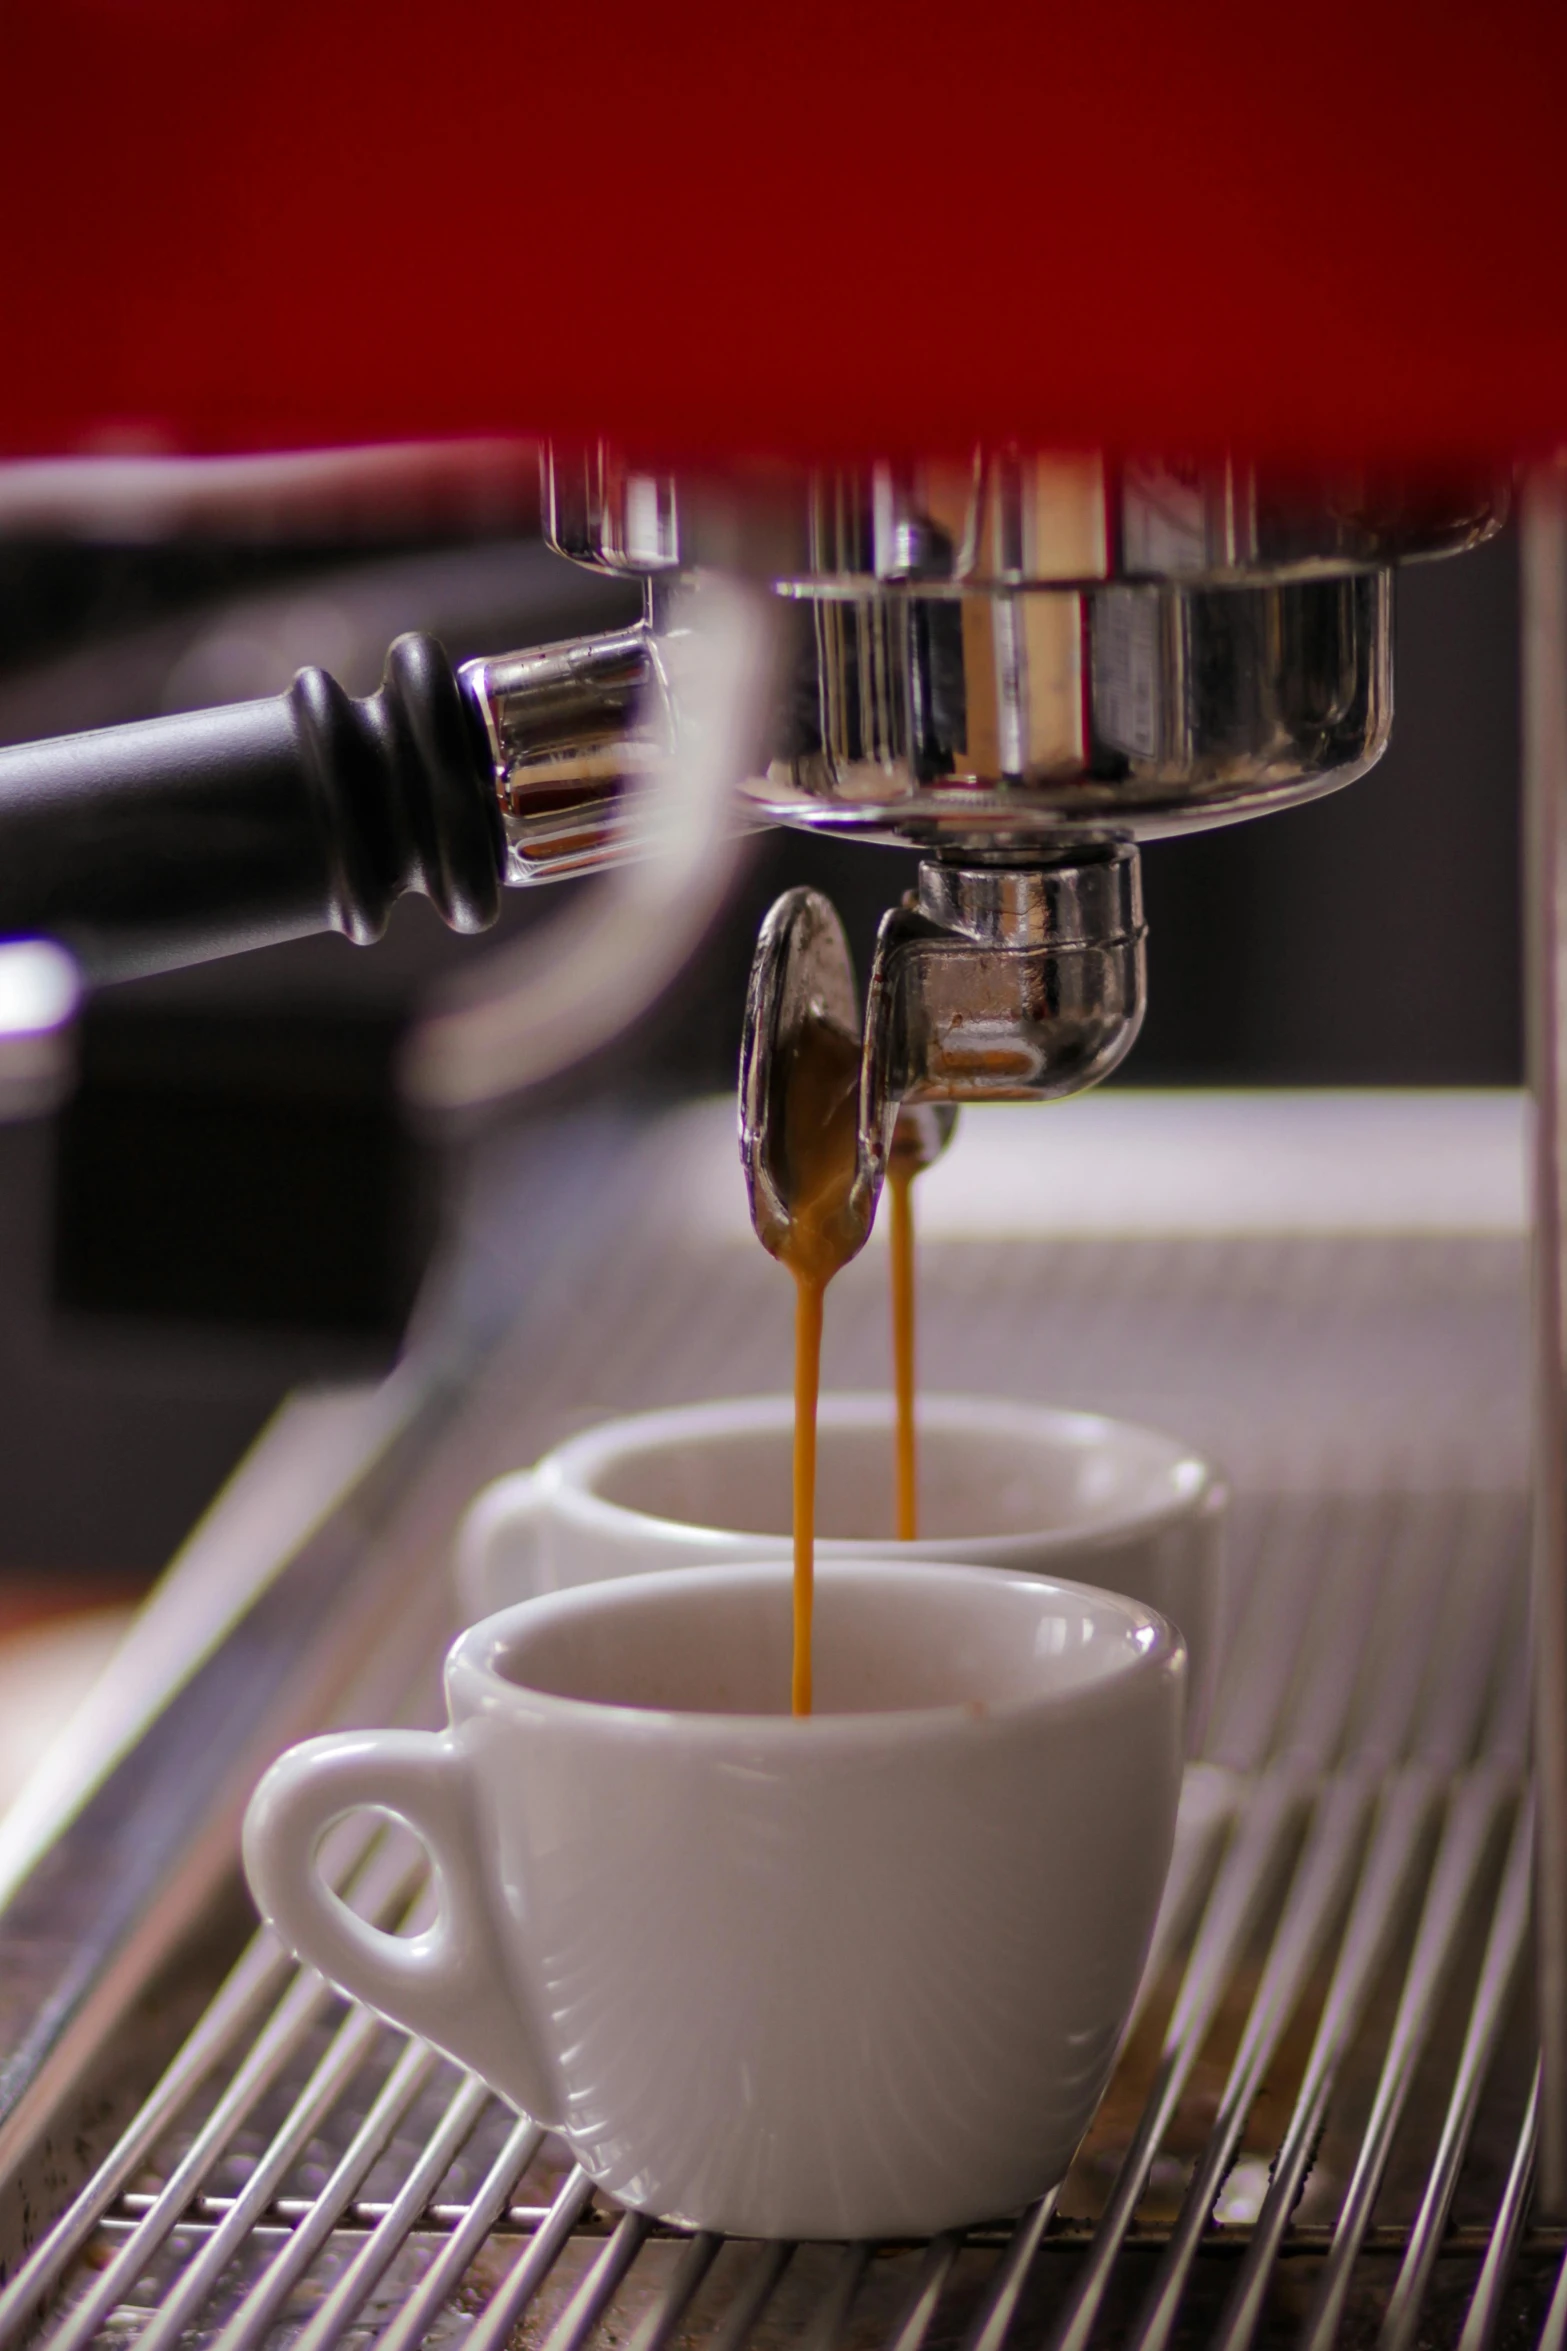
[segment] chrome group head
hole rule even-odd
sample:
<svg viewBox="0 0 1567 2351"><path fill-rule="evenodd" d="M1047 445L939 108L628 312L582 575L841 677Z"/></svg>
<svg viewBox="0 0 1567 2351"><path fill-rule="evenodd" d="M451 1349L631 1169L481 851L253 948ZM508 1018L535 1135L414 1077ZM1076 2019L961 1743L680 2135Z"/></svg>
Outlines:
<svg viewBox="0 0 1567 2351"><path fill-rule="evenodd" d="M463 683L490 745L514 882L594 870L630 853L637 782L679 743L683 720L670 659L681 582L715 571L766 589L775 635L772 692L735 787L743 817L922 849L914 899L885 918L865 1009L861 1179L872 1212L898 1107L1070 1095L1108 1073L1130 1047L1142 1019L1145 965L1136 844L1292 805L1348 783L1381 756L1391 727L1393 569L1476 544L1500 526L1506 499L1491 482L1419 483L1293 476L1234 461L1183 463L982 449L965 460L675 474L602 448L551 454L543 474L546 528L563 555L645 584L644 622L601 639L468 665ZM792 995L840 952L818 902L789 898L763 928L746 1034L746 1160L761 1218L777 1213L767 1172L765 1063L785 1034ZM847 1016L846 951L831 987Z"/></svg>

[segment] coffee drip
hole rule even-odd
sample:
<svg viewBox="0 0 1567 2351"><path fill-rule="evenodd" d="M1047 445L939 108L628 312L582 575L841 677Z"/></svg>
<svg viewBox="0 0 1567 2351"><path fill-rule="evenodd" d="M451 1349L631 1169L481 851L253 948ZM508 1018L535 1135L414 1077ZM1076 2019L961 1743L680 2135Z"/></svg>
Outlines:
<svg viewBox="0 0 1567 2351"><path fill-rule="evenodd" d="M798 888L778 900L762 924L749 985L740 1072L741 1147L755 1229L764 1246L793 1274L796 1286L795 1425L793 1466L794 1604L793 1711L810 1712L817 1415L824 1302L826 1286L867 1240L884 1181L890 1187L894 1379L896 1399L895 1532L900 1541L918 1536L912 1179L944 1149L957 1117L950 1104L900 1104L878 1080L875 1043L862 1044L858 1002L846 940L831 904L814 891Z"/></svg>
<svg viewBox="0 0 1567 2351"><path fill-rule="evenodd" d="M860 1048L857 1040L817 1013L802 1021L782 1070L784 1161L793 1211L775 1252L796 1284L793 1477L794 1623L791 1706L797 1716L811 1713L817 1413L825 1291L829 1282L857 1251L862 1239L850 1206L857 1165Z"/></svg>
<svg viewBox="0 0 1567 2351"><path fill-rule="evenodd" d="M859 1247L848 1205L856 1167L860 1055L858 1045L823 1019L804 1023L785 1070L785 1154L793 1187L794 1217L777 1254L796 1284L793 1471L794 1631L791 1701L794 1714L812 1710L812 1636L817 1434L821 1351L826 1287ZM915 1402L915 1258L912 1184L927 1162L922 1132L913 1120L900 1120L888 1161L895 1422L894 1494L896 1539L911 1542L918 1536L918 1480Z"/></svg>
<svg viewBox="0 0 1567 2351"><path fill-rule="evenodd" d="M895 1521L898 1540L918 1539L918 1461L915 1405L916 1354L915 1228L912 1189L914 1178L941 1156L954 1130L957 1112L950 1104L903 1104L898 1112L887 1157L886 1184L890 1200L889 1228L895 1409Z"/></svg>
<svg viewBox="0 0 1567 2351"><path fill-rule="evenodd" d="M894 1156L888 1172L892 1327L895 1410L895 1532L899 1541L912 1541L918 1538L918 1469L915 1407L916 1345L915 1253L912 1184L918 1167Z"/></svg>

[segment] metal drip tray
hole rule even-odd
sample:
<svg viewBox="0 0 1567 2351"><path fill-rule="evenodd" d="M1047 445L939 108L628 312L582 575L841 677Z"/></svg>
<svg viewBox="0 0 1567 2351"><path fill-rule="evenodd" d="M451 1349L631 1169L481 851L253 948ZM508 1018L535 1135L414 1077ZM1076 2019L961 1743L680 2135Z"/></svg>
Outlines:
<svg viewBox="0 0 1567 2351"><path fill-rule="evenodd" d="M1052 2346L1443 2344L1561 2340L1563 2233L1530 2223L1534 2057L1529 1991L1523 1456L1523 1247L1516 1239L933 1241L924 1262L922 1348L932 1385L1023 1392L1165 1422L1225 1461L1236 1487L1229 1652L1203 1760L1190 1769L1175 1863L1137 2019L1099 2115L1061 2191L1027 2214L926 2245L778 2246L690 2237L609 2208L544 2138L447 2062L333 1995L258 1935L119 2142L0 2298L0 2338L57 2345L414 2346L782 2347ZM755 1250L691 1237L651 1215L585 1256L483 1381L483 1427L462 1441L462 1490L600 1412L783 1384L789 1321L780 1276ZM829 1380L879 1385L886 1361L881 1268L861 1260L830 1309ZM364 1908L390 1920L416 1897L422 1859L393 1832L339 1830L338 1866ZM430 1713L428 1671L408 1712Z"/></svg>

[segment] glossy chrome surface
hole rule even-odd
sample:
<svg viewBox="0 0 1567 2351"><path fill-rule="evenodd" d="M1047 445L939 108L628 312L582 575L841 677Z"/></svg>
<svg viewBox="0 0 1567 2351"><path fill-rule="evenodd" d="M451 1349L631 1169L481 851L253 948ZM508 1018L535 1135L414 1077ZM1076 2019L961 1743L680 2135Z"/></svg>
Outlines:
<svg viewBox="0 0 1567 2351"><path fill-rule="evenodd" d="M764 917L750 971L742 1030L739 1075L740 1152L753 1226L764 1247L777 1256L786 1242L793 1214L793 1181L787 1144L786 1091L794 1057L808 1028L825 1026L855 1051L861 1047L862 1022L858 990L847 940L835 909L822 893L801 886L783 894ZM855 1179L841 1213L845 1260L865 1244L874 1220L897 1103L873 1092L870 1064L862 1063Z"/></svg>
<svg viewBox="0 0 1567 2351"><path fill-rule="evenodd" d="M1336 788L1364 772L1385 750L1392 718L1391 580L1375 571L1271 587L1119 586L1087 591L1030 589L931 595L915 589L866 597L797 596L790 604L793 689L781 721L778 753L744 794L766 820L957 851L1001 843L1157 838L1282 807Z"/></svg>
<svg viewBox="0 0 1567 2351"><path fill-rule="evenodd" d="M603 868L637 852L628 787L669 754L671 722L653 633L640 627L470 662L459 673L464 691L484 728L494 768L507 846L509 884L518 885L560 879Z"/></svg>
<svg viewBox="0 0 1567 2351"><path fill-rule="evenodd" d="M1391 579L1376 571L1263 588L1151 587L777 598L779 677L731 779L750 818L950 851L1039 853L1042 844L1160 838L1293 804L1337 788L1367 770L1385 749L1392 718ZM467 665L462 677L490 744L514 884L593 871L633 855L636 784L665 758L690 705L671 675L671 638L652 626Z"/></svg>
<svg viewBox="0 0 1567 2351"><path fill-rule="evenodd" d="M742 568L785 589L860 594L891 584L994 589L1178 580L1194 584L1283 581L1458 552L1491 536L1507 515L1508 484L1474 469L1447 477L1324 473L1227 459L1131 458L990 445L965 455L820 471L770 463L670 471L603 444L548 452L542 475L546 531L561 554L606 570L643 577L693 568Z"/></svg>
<svg viewBox="0 0 1567 2351"><path fill-rule="evenodd" d="M1138 852L1128 846L1074 864L961 866L925 862L915 897L882 918L862 1021L847 940L829 900L807 887L784 893L764 919L753 961L743 1025L740 1067L740 1145L755 1230L775 1254L787 1232L792 1199L783 1105L795 1053L808 1022L825 1023L861 1052L857 1166L845 1210L847 1255L864 1246L891 1154L900 1148L923 1166L940 1153L952 1134L952 1107L962 1103L1057 1100L1086 1090L1115 1068L1136 1039L1145 1005L1145 941Z"/></svg>
<svg viewBox="0 0 1567 2351"><path fill-rule="evenodd" d="M984 451L965 464L880 465L832 478L761 466L722 478L648 473L610 450L549 460L543 504L555 547L577 561L646 583L650 615L641 629L468 665L463 679L490 744L515 883L592 870L627 855L627 787L664 753L681 716L662 658L667 592L683 577L709 569L767 588L781 608L781 674L735 781L755 818L955 851L1163 837L1288 805L1347 783L1382 755L1391 722L1391 566L1472 544L1495 528L1505 504L1486 490L1267 480L1253 470Z"/></svg>
<svg viewBox="0 0 1567 2351"><path fill-rule="evenodd" d="M1128 847L1083 863L1035 868L922 865L916 906L891 909L881 927L868 997L866 1062L872 1104L1055 1100L1083 1091L1111 1072L1136 1040L1145 1004L1145 938L1137 851Z"/></svg>
<svg viewBox="0 0 1567 2351"><path fill-rule="evenodd" d="M1089 949L1131 936L1142 930L1140 871L1135 852L1125 849L1079 863L1024 868L1007 863L971 865L925 860L919 870L915 907L927 923L979 945L1002 950Z"/></svg>
<svg viewBox="0 0 1567 2351"><path fill-rule="evenodd" d="M955 1105L943 1103L905 1103L899 1107L889 1151L889 1166L893 1171L905 1170L912 1176L934 1164L948 1146L955 1130L958 1113Z"/></svg>
<svg viewBox="0 0 1567 2351"><path fill-rule="evenodd" d="M533 847L561 872L613 866L576 907L444 982L407 1036L401 1074L406 1094L420 1112L470 1116L566 1068L624 1030L684 966L724 899L733 866L734 837L726 795L752 756L757 718L769 705L774 671L775 603L732 579L713 576L678 587L645 668L641 636L551 648L539 659L487 665L503 688L486 713L493 742L504 729L527 775L572 761L569 740L587 741L606 706L618 724L628 712L640 762L617 760L620 788L610 801L595 801L600 782L578 780L591 807L562 810L558 785L549 784ZM523 827L529 823L527 782L519 787Z"/></svg>

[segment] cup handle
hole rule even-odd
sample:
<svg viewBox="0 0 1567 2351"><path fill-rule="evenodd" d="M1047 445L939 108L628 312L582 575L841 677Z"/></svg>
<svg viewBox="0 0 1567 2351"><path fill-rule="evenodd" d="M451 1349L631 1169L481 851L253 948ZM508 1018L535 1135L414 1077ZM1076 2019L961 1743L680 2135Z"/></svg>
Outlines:
<svg viewBox="0 0 1567 2351"><path fill-rule="evenodd" d="M543 1511L544 1494L535 1471L513 1472L493 1482L478 1495L463 1517L457 1536L455 1567L457 1588L465 1622L471 1622L536 1595L539 1589L538 1527ZM493 1588L492 1561L497 1545L504 1540L509 1554L520 1553L524 1572L520 1582L499 1593Z"/></svg>
<svg viewBox="0 0 1567 2351"><path fill-rule="evenodd" d="M294 1953L340 1989L478 2073L536 2122L553 2123L555 2101L535 2030L518 2006L495 1935L475 1843L467 1769L451 1733L380 1730L324 1736L290 1749L268 1771L250 1801L242 1847L248 1880L262 1914ZM403 1821L429 1852L441 1889L440 1917L433 1926L411 1937L387 1934L356 1915L323 1878L316 1859L321 1841L336 1821L365 1806L385 1810Z"/></svg>

